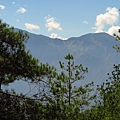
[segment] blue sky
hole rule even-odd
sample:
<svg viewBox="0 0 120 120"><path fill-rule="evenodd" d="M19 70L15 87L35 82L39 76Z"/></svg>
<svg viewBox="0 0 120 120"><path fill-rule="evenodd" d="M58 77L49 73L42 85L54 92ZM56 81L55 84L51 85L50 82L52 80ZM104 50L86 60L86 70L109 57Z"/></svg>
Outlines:
<svg viewBox="0 0 120 120"><path fill-rule="evenodd" d="M118 34L117 32L120 27L119 15L120 13L119 8L120 10L120 1L118 0L0 0L0 19L4 22L8 23L10 25L16 27L14 28L19 28L33 33L40 34L54 38L60 38L64 40L71 37L76 37L89 33L102 32L106 32L112 35L114 33Z"/></svg>

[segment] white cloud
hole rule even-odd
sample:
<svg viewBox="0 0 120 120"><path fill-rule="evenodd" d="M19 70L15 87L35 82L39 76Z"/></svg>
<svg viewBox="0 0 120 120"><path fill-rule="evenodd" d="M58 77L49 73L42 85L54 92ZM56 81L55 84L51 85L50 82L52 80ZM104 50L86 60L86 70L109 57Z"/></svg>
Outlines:
<svg viewBox="0 0 120 120"><path fill-rule="evenodd" d="M15 4L15 2L12 2L12 4Z"/></svg>
<svg viewBox="0 0 120 120"><path fill-rule="evenodd" d="M46 24L45 25L48 30L48 31L57 30L62 30L60 23L56 22L54 17L45 17L46 21Z"/></svg>
<svg viewBox="0 0 120 120"><path fill-rule="evenodd" d="M120 33L118 31L120 28L120 26L111 26L113 27L109 28L110 29L106 32L111 35L115 34L119 36L120 36Z"/></svg>
<svg viewBox="0 0 120 120"><path fill-rule="evenodd" d="M88 22L87 21L83 21L83 24L88 24Z"/></svg>
<svg viewBox="0 0 120 120"><path fill-rule="evenodd" d="M40 26L28 23L25 23L25 26L27 30L39 30L40 28Z"/></svg>
<svg viewBox="0 0 120 120"><path fill-rule="evenodd" d="M2 9L2 10L6 8L4 7L6 6L0 5L0 9Z"/></svg>
<svg viewBox="0 0 120 120"><path fill-rule="evenodd" d="M18 18L16 21L19 22Z"/></svg>
<svg viewBox="0 0 120 120"><path fill-rule="evenodd" d="M67 40L69 38L64 38L60 36L58 36L58 34L53 33L48 37L56 39L54 38L57 38L63 40Z"/></svg>
<svg viewBox="0 0 120 120"><path fill-rule="evenodd" d="M17 10L17 13L25 13L26 11L26 9L21 7Z"/></svg>
<svg viewBox="0 0 120 120"><path fill-rule="evenodd" d="M119 10L118 9L114 7L112 8L108 7L106 10L106 13L97 15L96 20L95 26L97 27L96 32L102 32L105 26L105 25L109 25L112 26L116 23L118 22L119 14Z"/></svg>

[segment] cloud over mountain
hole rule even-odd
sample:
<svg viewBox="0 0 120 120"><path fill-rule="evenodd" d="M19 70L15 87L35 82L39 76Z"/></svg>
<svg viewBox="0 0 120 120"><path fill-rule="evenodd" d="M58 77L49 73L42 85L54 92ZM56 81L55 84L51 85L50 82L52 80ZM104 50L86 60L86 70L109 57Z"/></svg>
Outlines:
<svg viewBox="0 0 120 120"><path fill-rule="evenodd" d="M107 33L111 35L115 34L119 36L120 36L120 33L118 31L120 28L120 26L113 26L110 28L109 29Z"/></svg>
<svg viewBox="0 0 120 120"><path fill-rule="evenodd" d="M109 25L112 26L116 23L118 22L119 16L119 10L117 8L113 7L114 8L109 7L105 10L107 11L103 14L101 14L97 15L96 20L95 27L96 25L96 32L102 32L105 26L105 25Z"/></svg>
<svg viewBox="0 0 120 120"><path fill-rule="evenodd" d="M61 32L62 29L60 23L56 22L54 17L46 17L45 20L46 24L45 25L48 30L49 31L56 30L60 30Z"/></svg>
<svg viewBox="0 0 120 120"><path fill-rule="evenodd" d="M67 40L69 38L64 38L58 35L58 34L53 33L48 37L53 38L57 38L63 40Z"/></svg>
<svg viewBox="0 0 120 120"><path fill-rule="evenodd" d="M28 23L25 23L25 26L27 30L39 30L40 28L40 26Z"/></svg>

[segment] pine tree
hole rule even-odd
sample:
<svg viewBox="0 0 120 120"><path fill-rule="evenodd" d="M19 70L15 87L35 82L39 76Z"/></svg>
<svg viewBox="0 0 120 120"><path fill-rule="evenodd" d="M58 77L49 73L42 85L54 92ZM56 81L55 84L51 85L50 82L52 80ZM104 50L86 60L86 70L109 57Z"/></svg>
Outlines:
<svg viewBox="0 0 120 120"><path fill-rule="evenodd" d="M61 71L61 73L56 74L51 77L51 79L49 78L47 87L49 88L49 93L45 95L46 99L45 101L47 101L46 103L48 110L47 116L49 116L48 120L49 119L62 119L60 120L68 119L66 120L72 119L79 120L82 113L87 107L94 98L94 96L90 95L90 91L91 93L93 90L92 85L93 87L93 82L85 85L86 86L84 86L80 84L80 80L83 80L84 78L84 74L88 72L88 69L86 68L84 69L82 65L82 64L74 66L74 57L70 54L69 54L65 56L65 60L67 61L67 65L65 66L63 62L59 62L60 66L63 71ZM84 116L82 116L81 119L84 119Z"/></svg>
<svg viewBox="0 0 120 120"><path fill-rule="evenodd" d="M48 64L39 64L39 60L38 60L31 55L29 51L27 51L25 47L25 43L26 43L29 37L27 34L22 31L15 32L14 28L9 26L8 24L4 23L0 20L0 87L1 89L1 84L8 84L16 80L18 80L24 78L32 81L36 81L36 78L41 77L41 76L51 74L54 68L49 66Z"/></svg>

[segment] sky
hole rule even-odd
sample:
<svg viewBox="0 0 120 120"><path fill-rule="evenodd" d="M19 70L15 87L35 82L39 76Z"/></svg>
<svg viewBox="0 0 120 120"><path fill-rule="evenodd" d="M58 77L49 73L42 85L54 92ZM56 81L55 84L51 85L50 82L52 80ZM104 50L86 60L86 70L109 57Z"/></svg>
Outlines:
<svg viewBox="0 0 120 120"><path fill-rule="evenodd" d="M71 37L78 37L85 34L92 33L105 32L111 34L109 35L113 35L113 33L118 34L118 29L120 29L120 22L119 18L120 12L120 1L118 0L0 0L0 19L4 22L15 28L19 28L23 30L26 30L32 33L45 35L46 36L53 38L59 38L63 40L66 40Z"/></svg>

